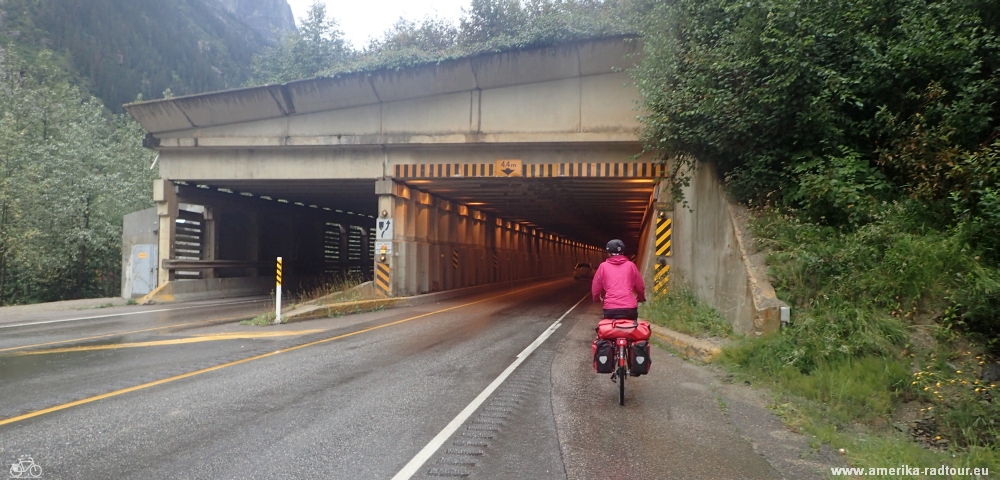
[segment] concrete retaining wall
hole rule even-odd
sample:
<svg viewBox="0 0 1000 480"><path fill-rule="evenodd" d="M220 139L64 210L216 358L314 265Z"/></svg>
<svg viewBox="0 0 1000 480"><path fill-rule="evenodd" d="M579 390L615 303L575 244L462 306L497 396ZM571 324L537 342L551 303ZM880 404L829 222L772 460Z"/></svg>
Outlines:
<svg viewBox="0 0 1000 480"><path fill-rule="evenodd" d="M699 298L713 306L729 320L738 333L758 335L776 331L780 328L781 307L788 307L777 299L766 275L765 267L754 263L751 257L752 245L747 244L749 238L739 220L739 207L729 202L719 177L711 165L699 162L689 185L683 191L687 206L678 203L673 206L673 255L670 260L672 274L678 275L692 287Z"/></svg>
<svg viewBox="0 0 1000 480"><path fill-rule="evenodd" d="M132 252L135 245L143 245L156 246L158 242L158 230L159 222L156 207L143 210L124 215L123 223L122 273L121 278L121 294L123 298L132 298L134 277ZM153 275L147 281L156 287L156 275L154 271ZM153 267L155 270L155 260L152 260ZM149 291L145 290L139 296Z"/></svg>

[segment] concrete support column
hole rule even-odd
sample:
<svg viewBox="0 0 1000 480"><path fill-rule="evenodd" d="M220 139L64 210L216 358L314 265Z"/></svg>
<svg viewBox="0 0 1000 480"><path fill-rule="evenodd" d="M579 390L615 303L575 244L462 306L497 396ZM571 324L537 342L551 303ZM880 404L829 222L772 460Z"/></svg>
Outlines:
<svg viewBox="0 0 1000 480"><path fill-rule="evenodd" d="M205 260L213 260L217 259L218 251L218 242L216 214L216 208L206 205L204 214L202 240L202 258ZM203 278L216 278L216 268L203 270Z"/></svg>
<svg viewBox="0 0 1000 480"><path fill-rule="evenodd" d="M487 230L490 239L491 253L493 258L491 258L491 282L497 282L501 281L501 266L500 268L501 256L502 234L498 219L491 216L485 226Z"/></svg>
<svg viewBox="0 0 1000 480"><path fill-rule="evenodd" d="M464 207L460 209L459 214L455 240L457 244L456 249L459 253L459 259L461 263L462 252L465 248L468 242L468 234L469 222L468 209ZM470 285L470 277L467 270L460 267L456 273L457 279L457 288L465 287Z"/></svg>
<svg viewBox="0 0 1000 480"><path fill-rule="evenodd" d="M432 257L436 262L436 266L433 271L436 277L436 286L432 285L437 290L446 290L451 287L449 285L450 279L449 274L451 270L451 261L448 257L450 250L449 226L452 207L451 203L446 201L439 201L435 214L436 219L434 231L435 239L435 247L432 252Z"/></svg>
<svg viewBox="0 0 1000 480"><path fill-rule="evenodd" d="M416 249L416 295L430 292L430 239L428 235L431 230L430 225L431 218L430 211L433 207L433 201L428 193L416 192L417 202L413 205L414 223L414 232L413 239Z"/></svg>
<svg viewBox="0 0 1000 480"><path fill-rule="evenodd" d="M417 291L418 273L418 253L416 243L416 232L417 210L415 203L409 197L405 203L397 197L397 215L394 217L398 225L403 227L401 240L398 232L396 236L400 245L399 253L401 262L399 266L403 289L401 294L405 296L415 295Z"/></svg>
<svg viewBox="0 0 1000 480"><path fill-rule="evenodd" d="M414 268L411 262L416 260L411 247L414 233L413 217L410 202L411 191L403 185L397 184L390 179L383 179L376 180L375 192L379 197L379 214L376 226L381 221L390 222L392 230L392 236L389 245L385 263L380 262L378 258L375 259L376 281L377 289L379 284L379 277L378 272L380 263L389 268L387 291L389 296L404 296L412 294L407 289L414 283L410 277Z"/></svg>
<svg viewBox="0 0 1000 480"><path fill-rule="evenodd" d="M153 198L156 204L158 219L158 252L159 258L157 263L158 273L158 285L162 285L174 279L174 272L164 269L162 265L163 260L172 259L174 255L174 248L176 232L176 221L178 214L178 203L176 186L170 181L166 179L154 179Z"/></svg>
<svg viewBox="0 0 1000 480"><path fill-rule="evenodd" d="M472 247L469 251L469 258L472 270L473 285L481 285L486 283L485 269L483 267L483 263L486 257L483 239L483 213L476 212L470 219L472 230Z"/></svg>

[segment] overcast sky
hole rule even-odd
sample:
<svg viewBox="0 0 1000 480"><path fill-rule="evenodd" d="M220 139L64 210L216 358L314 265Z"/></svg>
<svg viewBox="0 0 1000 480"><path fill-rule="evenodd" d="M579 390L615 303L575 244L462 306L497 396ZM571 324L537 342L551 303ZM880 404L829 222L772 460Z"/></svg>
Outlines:
<svg viewBox="0 0 1000 480"><path fill-rule="evenodd" d="M327 14L335 18L348 41L357 49L367 45L369 37L379 37L400 17L416 21L428 16L434 16L450 20L456 24L462 13L461 9L469 6L469 0L370 0L366 1L322 0L327 6ZM287 0L292 9L297 24L302 23L298 20L304 17L312 4L318 0Z"/></svg>

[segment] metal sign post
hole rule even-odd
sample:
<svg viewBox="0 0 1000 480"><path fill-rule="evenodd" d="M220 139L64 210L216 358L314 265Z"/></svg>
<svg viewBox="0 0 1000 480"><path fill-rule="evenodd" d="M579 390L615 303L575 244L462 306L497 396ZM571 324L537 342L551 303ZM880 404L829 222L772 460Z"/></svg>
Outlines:
<svg viewBox="0 0 1000 480"><path fill-rule="evenodd" d="M281 324L281 307L282 299L281 301L282 275L282 257L277 257L276 272L276 316L274 322L276 324Z"/></svg>

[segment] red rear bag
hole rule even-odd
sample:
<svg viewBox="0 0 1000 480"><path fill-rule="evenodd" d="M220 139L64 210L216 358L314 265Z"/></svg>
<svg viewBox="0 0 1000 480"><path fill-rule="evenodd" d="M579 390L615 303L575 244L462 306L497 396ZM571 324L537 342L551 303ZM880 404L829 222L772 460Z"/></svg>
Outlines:
<svg viewBox="0 0 1000 480"><path fill-rule="evenodd" d="M599 323L596 329L598 337L603 339L626 338L634 342L641 341L648 341L650 338L650 329L649 322L645 321L639 321L636 328L635 321L630 319L603 319Z"/></svg>

